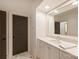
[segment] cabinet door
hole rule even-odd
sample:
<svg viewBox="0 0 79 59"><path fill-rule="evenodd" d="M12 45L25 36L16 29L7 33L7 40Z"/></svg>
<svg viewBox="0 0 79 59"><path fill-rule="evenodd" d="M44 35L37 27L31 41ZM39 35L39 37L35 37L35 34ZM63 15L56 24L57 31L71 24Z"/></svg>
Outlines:
<svg viewBox="0 0 79 59"><path fill-rule="evenodd" d="M60 52L60 59L79 59L65 52L61 51Z"/></svg>
<svg viewBox="0 0 79 59"><path fill-rule="evenodd" d="M48 52L49 59L59 59L59 49L56 48L51 46L48 46L48 48L49 54Z"/></svg>
<svg viewBox="0 0 79 59"><path fill-rule="evenodd" d="M38 59L48 59L48 49L45 43L41 41L39 43L39 48L38 55Z"/></svg>
<svg viewBox="0 0 79 59"><path fill-rule="evenodd" d="M44 53L44 49L43 45L44 45L40 40L39 45L39 59L43 59L44 57L43 58Z"/></svg>

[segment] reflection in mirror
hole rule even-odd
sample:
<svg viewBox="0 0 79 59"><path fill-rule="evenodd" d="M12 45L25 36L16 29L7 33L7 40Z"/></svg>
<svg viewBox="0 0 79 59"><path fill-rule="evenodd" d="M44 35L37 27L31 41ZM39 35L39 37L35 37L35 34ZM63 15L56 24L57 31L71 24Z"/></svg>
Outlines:
<svg viewBox="0 0 79 59"><path fill-rule="evenodd" d="M67 22L55 22L55 34L67 35Z"/></svg>
<svg viewBox="0 0 79 59"><path fill-rule="evenodd" d="M58 13L53 12L48 14L48 27L49 25L48 30L48 34L51 35L56 34L63 35L74 36L78 36L78 6L73 6L70 4L68 5L67 5L64 7L56 10L57 12Z"/></svg>

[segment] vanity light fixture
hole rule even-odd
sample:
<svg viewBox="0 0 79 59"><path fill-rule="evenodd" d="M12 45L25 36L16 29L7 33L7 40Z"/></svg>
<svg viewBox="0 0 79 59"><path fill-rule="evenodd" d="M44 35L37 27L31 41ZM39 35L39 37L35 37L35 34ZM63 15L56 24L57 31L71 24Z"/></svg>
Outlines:
<svg viewBox="0 0 79 59"><path fill-rule="evenodd" d="M45 9L49 9L50 8L47 4L47 6L45 6Z"/></svg>
<svg viewBox="0 0 79 59"><path fill-rule="evenodd" d="M71 4L73 5L77 5L78 3L78 1L76 1Z"/></svg>
<svg viewBox="0 0 79 59"><path fill-rule="evenodd" d="M56 11L55 9L54 13L58 13L57 9Z"/></svg>

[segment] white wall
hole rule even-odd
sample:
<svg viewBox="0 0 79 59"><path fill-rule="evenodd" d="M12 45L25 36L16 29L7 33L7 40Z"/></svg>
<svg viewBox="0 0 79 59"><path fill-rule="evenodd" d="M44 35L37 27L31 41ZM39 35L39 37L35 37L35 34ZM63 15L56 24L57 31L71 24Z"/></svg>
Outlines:
<svg viewBox="0 0 79 59"><path fill-rule="evenodd" d="M48 26L48 32L47 30L48 34L49 35L53 35L54 33L54 17L50 15L47 16L48 24L47 22Z"/></svg>
<svg viewBox="0 0 79 59"><path fill-rule="evenodd" d="M45 16L48 16L44 13L38 10L36 10L36 39L39 39L37 38L40 37L45 37L47 34L47 17ZM38 59L38 44L37 40L36 41L37 45L36 43L37 48L36 53L37 51L36 57L37 55L37 59Z"/></svg>
<svg viewBox="0 0 79 59"><path fill-rule="evenodd" d="M46 36L47 28L46 29L47 25L46 22L47 24L46 14L42 12L37 10L36 15L36 31L37 37L44 36Z"/></svg>
<svg viewBox="0 0 79 59"><path fill-rule="evenodd" d="M29 45L29 52L33 55L33 59L35 59L35 51L36 45L35 47L36 39L36 8L38 5L42 0L37 0L39 1L35 0L0 0L0 10L8 11L7 12L7 59L12 59L12 39L13 41L12 36L12 32L13 34L12 29L12 14L22 15L23 16L28 17L28 21L29 19L28 23L29 29L28 33L29 37L28 35L29 39L29 43L28 41Z"/></svg>

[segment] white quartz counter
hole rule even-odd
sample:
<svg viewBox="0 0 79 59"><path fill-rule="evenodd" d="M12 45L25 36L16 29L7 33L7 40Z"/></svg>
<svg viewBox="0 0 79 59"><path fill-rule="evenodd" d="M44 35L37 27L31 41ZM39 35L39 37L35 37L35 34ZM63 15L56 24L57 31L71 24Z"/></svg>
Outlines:
<svg viewBox="0 0 79 59"><path fill-rule="evenodd" d="M59 43L55 42L57 40L49 37L39 37L38 40L40 40L46 43L59 49L65 52L70 54L75 57L78 57L78 47L76 46L72 48L66 49L62 49L64 48L59 47ZM64 43L66 42L64 41L63 41ZM69 43L69 42L68 41L68 43ZM73 44L73 43L72 42L72 44Z"/></svg>

